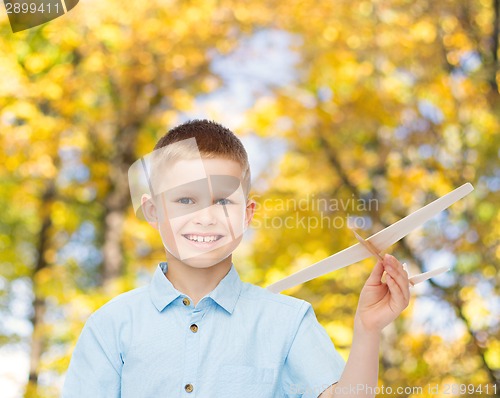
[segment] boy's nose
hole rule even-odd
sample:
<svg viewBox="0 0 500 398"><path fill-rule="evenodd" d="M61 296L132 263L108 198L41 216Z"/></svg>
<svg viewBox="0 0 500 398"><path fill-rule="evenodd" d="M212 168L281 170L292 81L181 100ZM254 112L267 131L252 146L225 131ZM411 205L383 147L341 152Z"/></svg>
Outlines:
<svg viewBox="0 0 500 398"><path fill-rule="evenodd" d="M217 220L216 215L217 210L218 210L216 205L211 205L203 208L195 212L193 222L203 225L211 225L216 224Z"/></svg>

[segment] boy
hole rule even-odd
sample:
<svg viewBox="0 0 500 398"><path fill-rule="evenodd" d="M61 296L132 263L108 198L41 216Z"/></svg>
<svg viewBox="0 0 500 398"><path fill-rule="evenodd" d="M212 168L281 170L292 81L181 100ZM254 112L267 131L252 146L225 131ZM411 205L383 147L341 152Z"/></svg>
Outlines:
<svg viewBox="0 0 500 398"><path fill-rule="evenodd" d="M149 170L141 159L150 194L141 194L139 208L136 195L132 194L133 201L150 225L159 231L165 248L167 262L159 263L150 285L119 295L91 315L82 331L72 357L63 390L63 397L144 398L169 397L248 398L371 396L377 384L379 342L382 328L396 318L409 303L409 278L398 261L389 255L377 263L361 293L355 320L352 348L346 364L336 351L329 337L317 320L311 305L303 300L274 293L240 280L231 257L254 213L256 203L249 198L250 173L246 151L239 140L232 132L216 123L203 120L194 120L174 128L159 140L151 157ZM380 281L385 269L386 283Z"/></svg>

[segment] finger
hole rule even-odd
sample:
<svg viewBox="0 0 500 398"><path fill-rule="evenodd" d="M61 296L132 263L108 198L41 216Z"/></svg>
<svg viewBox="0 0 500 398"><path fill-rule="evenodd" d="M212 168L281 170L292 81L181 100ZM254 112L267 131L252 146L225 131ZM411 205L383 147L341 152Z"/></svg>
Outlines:
<svg viewBox="0 0 500 398"><path fill-rule="evenodd" d="M395 269L400 269L398 268L404 269L403 265L397 260L397 258L389 254L385 254L384 257L384 262L386 262L389 264L393 265Z"/></svg>
<svg viewBox="0 0 500 398"><path fill-rule="evenodd" d="M393 304L394 309L401 311L406 307L406 302L405 298L401 289L394 279L388 273L386 277L388 287L391 295L390 300Z"/></svg>
<svg viewBox="0 0 500 398"><path fill-rule="evenodd" d="M402 264L393 256L389 255L385 255L384 258L384 263L387 265L392 266L392 267L398 274L402 275L407 278L408 277L408 273L406 269L405 268L404 264Z"/></svg>
<svg viewBox="0 0 500 398"><path fill-rule="evenodd" d="M386 271L392 278L395 281L402 293L405 301L408 305L410 299L409 284L408 276L407 272L403 269L402 265L392 255L391 258L387 258L386 265L385 267Z"/></svg>
<svg viewBox="0 0 500 398"><path fill-rule="evenodd" d="M377 262L370 275L368 279L367 280L367 284L373 285L377 285L381 283L381 279L384 271L384 267L382 261L377 261Z"/></svg>
<svg viewBox="0 0 500 398"><path fill-rule="evenodd" d="M392 259L388 259L387 263L385 266L386 272L390 275L392 279L396 284L398 286L399 290L403 296L404 302L406 307L410 301L410 289L408 279L408 274L403 270L402 266L396 265L395 266L394 261L389 261Z"/></svg>
<svg viewBox="0 0 500 398"><path fill-rule="evenodd" d="M410 295L409 286L410 286L407 275L404 271L395 271L392 267L387 269L387 270L389 274L396 283L400 289L403 295L406 305L408 305L410 297Z"/></svg>

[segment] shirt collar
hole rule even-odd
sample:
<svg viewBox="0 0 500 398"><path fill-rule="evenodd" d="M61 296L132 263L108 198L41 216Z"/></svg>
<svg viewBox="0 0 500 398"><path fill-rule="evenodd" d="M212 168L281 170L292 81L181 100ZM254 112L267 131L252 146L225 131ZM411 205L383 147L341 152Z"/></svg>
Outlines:
<svg viewBox="0 0 500 398"><path fill-rule="evenodd" d="M225 309L228 313L232 314L240 293L242 286L242 282L236 269L232 263L230 270L214 289L205 297L209 297L220 306ZM165 275L168 265L166 262L162 262L157 267L149 287L151 300L159 312L160 312L173 301L178 297L184 295L175 288Z"/></svg>

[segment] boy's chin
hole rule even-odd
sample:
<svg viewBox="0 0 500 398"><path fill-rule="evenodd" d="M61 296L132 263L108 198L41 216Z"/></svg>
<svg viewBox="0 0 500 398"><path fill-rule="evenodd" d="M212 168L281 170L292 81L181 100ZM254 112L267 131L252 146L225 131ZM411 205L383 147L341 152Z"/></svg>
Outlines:
<svg viewBox="0 0 500 398"><path fill-rule="evenodd" d="M199 253L195 255L189 256L185 252L183 257L180 253L174 253L166 248L167 262L174 263L180 262L185 265L195 268L209 268L218 264L225 262L231 263L231 258L232 252L220 253L209 252L205 253Z"/></svg>
<svg viewBox="0 0 500 398"><path fill-rule="evenodd" d="M220 264L220 263L229 261L230 264L231 260L231 254L228 254L225 258L216 257L212 257L212 258L208 255L201 255L185 259L179 260L183 263L191 267L196 268L209 268L216 265Z"/></svg>

